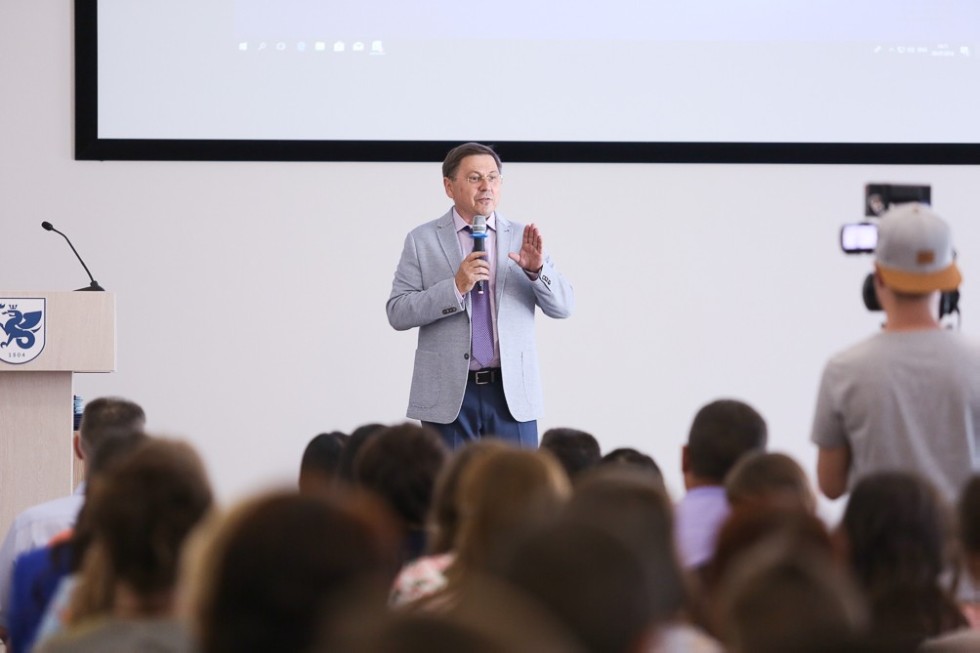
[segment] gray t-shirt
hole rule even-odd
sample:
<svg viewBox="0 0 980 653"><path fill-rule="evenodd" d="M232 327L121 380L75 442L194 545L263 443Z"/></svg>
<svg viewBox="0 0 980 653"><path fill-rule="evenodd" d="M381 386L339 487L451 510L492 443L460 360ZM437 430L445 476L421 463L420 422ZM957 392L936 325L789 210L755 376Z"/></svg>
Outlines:
<svg viewBox="0 0 980 653"><path fill-rule="evenodd" d="M811 439L823 449L849 445L853 454L849 480L851 486L863 476L875 471L901 470L918 472L934 483L940 492L950 500L955 500L969 476L980 467L980 346L959 333L937 329L905 332L882 332L834 356L826 366L819 391Z"/></svg>

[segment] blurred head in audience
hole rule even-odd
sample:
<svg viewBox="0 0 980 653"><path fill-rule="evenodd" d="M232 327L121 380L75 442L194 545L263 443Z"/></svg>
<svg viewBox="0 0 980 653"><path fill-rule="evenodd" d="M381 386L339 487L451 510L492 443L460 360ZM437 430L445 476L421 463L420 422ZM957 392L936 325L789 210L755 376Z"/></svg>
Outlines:
<svg viewBox="0 0 980 653"><path fill-rule="evenodd" d="M813 514L816 509L816 499L806 474L797 462L783 453L753 452L742 457L731 470L725 483L727 497L733 508L751 504L773 505L777 507L796 508Z"/></svg>
<svg viewBox="0 0 980 653"><path fill-rule="evenodd" d="M646 650L656 634L656 618L658 603L656 585L649 581L649 568L630 544L605 528L568 518L538 525L522 538L494 566L499 576L547 608L580 642L585 649L593 653L627 653Z"/></svg>
<svg viewBox="0 0 980 653"><path fill-rule="evenodd" d="M918 646L924 638L936 636L967 624L942 579L943 574L950 569L951 520L948 507L930 483L917 475L901 472L883 472L864 477L853 487L839 531L852 571L869 601L874 637L900 648Z"/></svg>
<svg viewBox="0 0 980 653"><path fill-rule="evenodd" d="M700 485L721 485L728 473L742 456L749 452L764 450L767 443L767 424L757 411L746 403L737 400L723 399L707 404L698 411L691 425L687 442L682 451L682 469L688 489Z"/></svg>
<svg viewBox="0 0 980 653"><path fill-rule="evenodd" d="M94 535L94 526L91 518L90 497L97 487L106 470L111 469L115 462L130 454L145 443L149 437L141 431L133 431L127 435L122 435L106 439L87 460L86 471L87 482L86 491L86 500L81 509L75 526L69 539L55 545L52 551L52 555L59 558L64 555L68 556L67 569L73 573L78 571Z"/></svg>
<svg viewBox="0 0 980 653"><path fill-rule="evenodd" d="M650 618L659 624L679 617L691 609L689 589L675 546L672 503L659 477L653 476L644 468L618 465L613 467L600 467L581 476L573 495L563 514L565 519L604 530L616 536L629 546L644 567L643 581L649 584L653 603Z"/></svg>
<svg viewBox="0 0 980 653"><path fill-rule="evenodd" d="M320 653L427 653L433 651L471 653L582 653L583 649L546 608L510 585L491 576L476 574L470 578L470 591L447 611L396 611L356 608L339 615L326 630L316 651Z"/></svg>
<svg viewBox="0 0 980 653"><path fill-rule="evenodd" d="M823 522L813 514L798 509L760 503L749 503L734 510L723 524L719 533L715 555L702 576L704 583L704 593L710 602L731 571L739 566L742 557L757 547L774 539L779 539L785 548L813 551L832 559L834 551L831 537Z"/></svg>
<svg viewBox="0 0 980 653"><path fill-rule="evenodd" d="M225 518L193 567L209 575L194 599L202 652L207 653L306 653L316 641L321 626L342 608L364 595L380 609L398 564L398 538L388 510L375 498L362 494L302 495L284 492L262 496L243 504Z"/></svg>
<svg viewBox="0 0 980 653"><path fill-rule="evenodd" d="M386 502L401 519L409 532L404 559L411 560L421 555L425 547L425 522L430 509L436 480L448 456L448 451L437 433L421 426L407 423L384 429L372 437L362 448L354 463L354 478L357 485L375 493Z"/></svg>
<svg viewBox="0 0 980 653"><path fill-rule="evenodd" d="M354 483L354 462L362 447L375 435L385 429L387 425L376 423L369 423L358 427L350 434L345 443L338 468L339 479L348 483Z"/></svg>
<svg viewBox="0 0 980 653"><path fill-rule="evenodd" d="M135 433L142 433L145 427L146 417L142 408L135 403L124 399L112 397L102 397L94 400L85 405L79 429L79 434L74 443L76 455L88 465L91 458L103 443L117 437L127 437Z"/></svg>
<svg viewBox="0 0 980 653"><path fill-rule="evenodd" d="M130 451L114 459L105 470L94 478L86 509L86 519L91 527L92 539L82 564L82 576L72 609L73 621L77 623L90 617L106 614L127 618L168 616L172 611L181 548L185 539L210 508L213 496L201 460L190 446L182 442L148 438Z"/></svg>
<svg viewBox="0 0 980 653"><path fill-rule="evenodd" d="M328 433L321 433L310 440L305 449L302 458L299 476L299 489L301 493L317 492L329 489L339 475L339 468L342 454L348 436L341 432L336 431Z"/></svg>
<svg viewBox="0 0 980 653"><path fill-rule="evenodd" d="M662 471L660 467L652 457L633 448L624 447L615 449L604 455L600 461L600 466L616 466L618 465L635 467L646 471L650 474L662 480Z"/></svg>
<svg viewBox="0 0 980 653"><path fill-rule="evenodd" d="M486 571L493 557L506 547L530 524L554 514L571 494L571 485L566 473L552 455L543 451L522 450L510 445L503 445L481 453L467 466L460 477L457 503L459 520L453 560L446 572L447 583L444 588L420 600L416 605L422 609L445 611L456 605L466 593L473 579Z"/></svg>
<svg viewBox="0 0 980 653"><path fill-rule="evenodd" d="M594 436L584 431L568 428L554 428L546 431L541 438L540 448L550 451L558 460L564 468L570 479L574 479L581 472L597 465L601 459L600 445Z"/></svg>
<svg viewBox="0 0 980 653"><path fill-rule="evenodd" d="M778 535L745 552L726 579L719 596L717 613L721 616L719 632L730 653L832 653L870 650L863 647L867 623L867 609L855 584L833 561L826 551L801 546Z"/></svg>
<svg viewBox="0 0 980 653"><path fill-rule="evenodd" d="M429 518L429 538L426 551L431 554L446 553L454 548L460 522L459 503L459 488L460 480L465 472L474 462L487 453L507 448L507 444L497 439L488 438L471 442L452 454L437 478Z"/></svg>

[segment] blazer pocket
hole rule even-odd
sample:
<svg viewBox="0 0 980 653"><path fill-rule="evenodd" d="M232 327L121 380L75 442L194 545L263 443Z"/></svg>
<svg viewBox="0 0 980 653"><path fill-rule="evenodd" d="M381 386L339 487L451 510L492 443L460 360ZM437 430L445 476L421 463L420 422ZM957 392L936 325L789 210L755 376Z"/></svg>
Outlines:
<svg viewBox="0 0 980 653"><path fill-rule="evenodd" d="M524 350L521 355L523 384L526 398L530 405L537 405L541 400L539 368L537 352L533 350Z"/></svg>
<svg viewBox="0 0 980 653"><path fill-rule="evenodd" d="M442 394L442 380L445 375L442 369L440 353L416 350L415 357L410 397L411 406L419 408L430 408L435 405Z"/></svg>

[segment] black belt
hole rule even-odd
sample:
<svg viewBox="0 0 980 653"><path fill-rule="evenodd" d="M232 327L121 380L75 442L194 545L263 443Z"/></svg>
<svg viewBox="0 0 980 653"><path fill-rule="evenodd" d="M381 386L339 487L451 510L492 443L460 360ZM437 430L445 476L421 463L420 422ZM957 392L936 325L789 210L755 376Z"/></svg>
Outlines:
<svg viewBox="0 0 980 653"><path fill-rule="evenodd" d="M474 371L469 371L468 380L474 382L479 385L483 385L497 382L502 379L501 370L500 368L485 368L485 369Z"/></svg>

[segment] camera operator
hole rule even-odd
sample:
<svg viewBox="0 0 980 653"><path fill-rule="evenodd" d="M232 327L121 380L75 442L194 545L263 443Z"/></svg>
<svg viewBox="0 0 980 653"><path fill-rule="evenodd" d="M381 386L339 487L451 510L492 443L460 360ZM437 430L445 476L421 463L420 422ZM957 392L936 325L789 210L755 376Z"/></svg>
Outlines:
<svg viewBox="0 0 980 653"><path fill-rule="evenodd" d="M831 500L844 494L860 477L879 470L908 470L926 476L948 498L953 501L971 473L980 468L980 344L939 326L938 311L939 292L954 291L962 279L955 262L950 227L925 204L911 203L896 206L882 216L875 256L874 287L887 319L881 332L832 357L825 367L820 387L811 438L819 448L817 467L818 486Z"/></svg>

